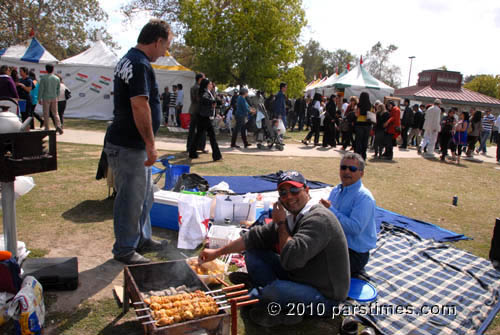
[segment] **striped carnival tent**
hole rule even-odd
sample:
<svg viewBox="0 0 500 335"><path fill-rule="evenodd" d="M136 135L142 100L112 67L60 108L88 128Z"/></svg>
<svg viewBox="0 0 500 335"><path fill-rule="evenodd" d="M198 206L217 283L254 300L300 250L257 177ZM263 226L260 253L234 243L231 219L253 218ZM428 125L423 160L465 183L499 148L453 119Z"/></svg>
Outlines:
<svg viewBox="0 0 500 335"><path fill-rule="evenodd" d="M32 38L32 39L20 44L9 47L8 48L0 49L0 63L12 66L18 66L18 64L23 64L23 62L34 63L40 63L44 64L49 63L57 63L58 61L53 55L44 48L36 38Z"/></svg>
<svg viewBox="0 0 500 335"><path fill-rule="evenodd" d="M333 85L337 90L344 89L344 97L355 96L359 96L361 92L366 91L370 96L370 101L374 102L376 99L383 101L385 96L389 96L394 93L394 89L374 77L360 64L344 75L339 76Z"/></svg>

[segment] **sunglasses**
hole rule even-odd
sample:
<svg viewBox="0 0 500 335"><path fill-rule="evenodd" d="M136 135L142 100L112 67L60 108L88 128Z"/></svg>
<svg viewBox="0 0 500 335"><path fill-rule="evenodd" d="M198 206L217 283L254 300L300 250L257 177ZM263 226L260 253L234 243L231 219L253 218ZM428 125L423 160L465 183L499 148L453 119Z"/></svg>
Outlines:
<svg viewBox="0 0 500 335"><path fill-rule="evenodd" d="M288 195L289 193L294 196L298 195L301 191L304 188L300 187L292 187L288 190L284 189L278 190L279 195L280 197L284 197Z"/></svg>
<svg viewBox="0 0 500 335"><path fill-rule="evenodd" d="M348 169L352 172L354 172L358 171L358 167L354 166L341 165L340 168L341 170L346 171L344 170Z"/></svg>

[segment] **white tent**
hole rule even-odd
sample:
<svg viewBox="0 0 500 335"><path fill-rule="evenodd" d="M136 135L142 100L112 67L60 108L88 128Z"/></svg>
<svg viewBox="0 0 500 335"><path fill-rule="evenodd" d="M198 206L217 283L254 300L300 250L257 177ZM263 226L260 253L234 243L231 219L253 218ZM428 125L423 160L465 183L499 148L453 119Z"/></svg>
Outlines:
<svg viewBox="0 0 500 335"><path fill-rule="evenodd" d="M0 60L1 64L13 66L27 66L42 63L42 64L51 63L56 63L59 61L43 47L36 38L32 38L32 39L20 44L9 47L8 48L0 49Z"/></svg>
<svg viewBox="0 0 500 335"><path fill-rule="evenodd" d="M373 103L376 99L383 101L385 96L393 95L394 89L371 75L362 65L359 65L344 75L339 77L332 85L337 89L344 89L344 97L355 96L359 96L361 92L366 91L370 96L370 101Z"/></svg>
<svg viewBox="0 0 500 335"><path fill-rule="evenodd" d="M55 67L55 73L60 75L66 85L72 92L72 97L67 103L65 117L81 118L103 120L110 120L113 116L113 86L114 68L119 59L102 41L95 42L92 47L77 55L60 62L43 47L34 37L31 41L4 49L0 49L0 64L18 67L23 66L34 69L38 77L46 72L44 67L46 63L53 63ZM184 105L183 112L188 112L190 103L189 90L194 83L195 73L179 64L174 58L167 54L166 56L161 58L153 65L161 94L166 86L182 83L184 90ZM41 115L41 108L38 104L36 111Z"/></svg>
<svg viewBox="0 0 500 335"><path fill-rule="evenodd" d="M63 76L65 83L72 92L72 97L67 103L65 117L105 120L110 120L113 116L113 88L114 68L119 59L102 41L97 41L92 47L77 55L62 61L56 71ZM155 70L156 77L161 95L165 86L170 86L181 83L184 89L184 112L188 112L190 102L189 89L194 83L195 74L178 63L170 55L166 55L152 65Z"/></svg>

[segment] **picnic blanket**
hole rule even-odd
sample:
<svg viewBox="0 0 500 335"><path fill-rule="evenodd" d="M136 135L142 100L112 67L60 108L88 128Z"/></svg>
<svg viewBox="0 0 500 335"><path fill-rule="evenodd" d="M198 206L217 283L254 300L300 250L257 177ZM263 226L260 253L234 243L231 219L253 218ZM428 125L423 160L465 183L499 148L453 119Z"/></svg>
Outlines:
<svg viewBox="0 0 500 335"><path fill-rule="evenodd" d="M223 181L229 184L229 188L236 194L257 193L276 191L278 178L277 174L267 174L269 175L249 176L203 176L208 182L211 187L216 185ZM307 180L307 185L312 189L322 188L332 186L332 185L316 181Z"/></svg>
<svg viewBox="0 0 500 335"><path fill-rule="evenodd" d="M500 281L500 272L495 270L489 261L448 245L430 240L426 240L406 229L384 224L378 236L377 248L371 252L370 260L365 269L370 280L379 293L377 299L370 303L349 302L341 306L343 314L352 314L375 327L383 334L419 334L423 335L440 334L482 334L500 309L499 297Z"/></svg>
<svg viewBox="0 0 500 335"><path fill-rule="evenodd" d="M422 239L433 239L438 242L447 242L470 239L469 237L440 227L434 224L423 221L392 212L380 207L376 208L375 218L377 226L377 232L381 231L381 226L384 222L398 227L407 229L418 234Z"/></svg>

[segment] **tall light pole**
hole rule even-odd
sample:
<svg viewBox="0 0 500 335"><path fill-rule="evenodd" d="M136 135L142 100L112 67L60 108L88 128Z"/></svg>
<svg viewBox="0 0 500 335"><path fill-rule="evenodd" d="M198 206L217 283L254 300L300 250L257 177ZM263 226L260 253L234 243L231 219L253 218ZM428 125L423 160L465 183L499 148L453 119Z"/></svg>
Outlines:
<svg viewBox="0 0 500 335"><path fill-rule="evenodd" d="M413 59L417 57L414 56L410 56L408 57L410 60L410 66L409 70L408 83L408 87L410 86L410 82L411 72Z"/></svg>

